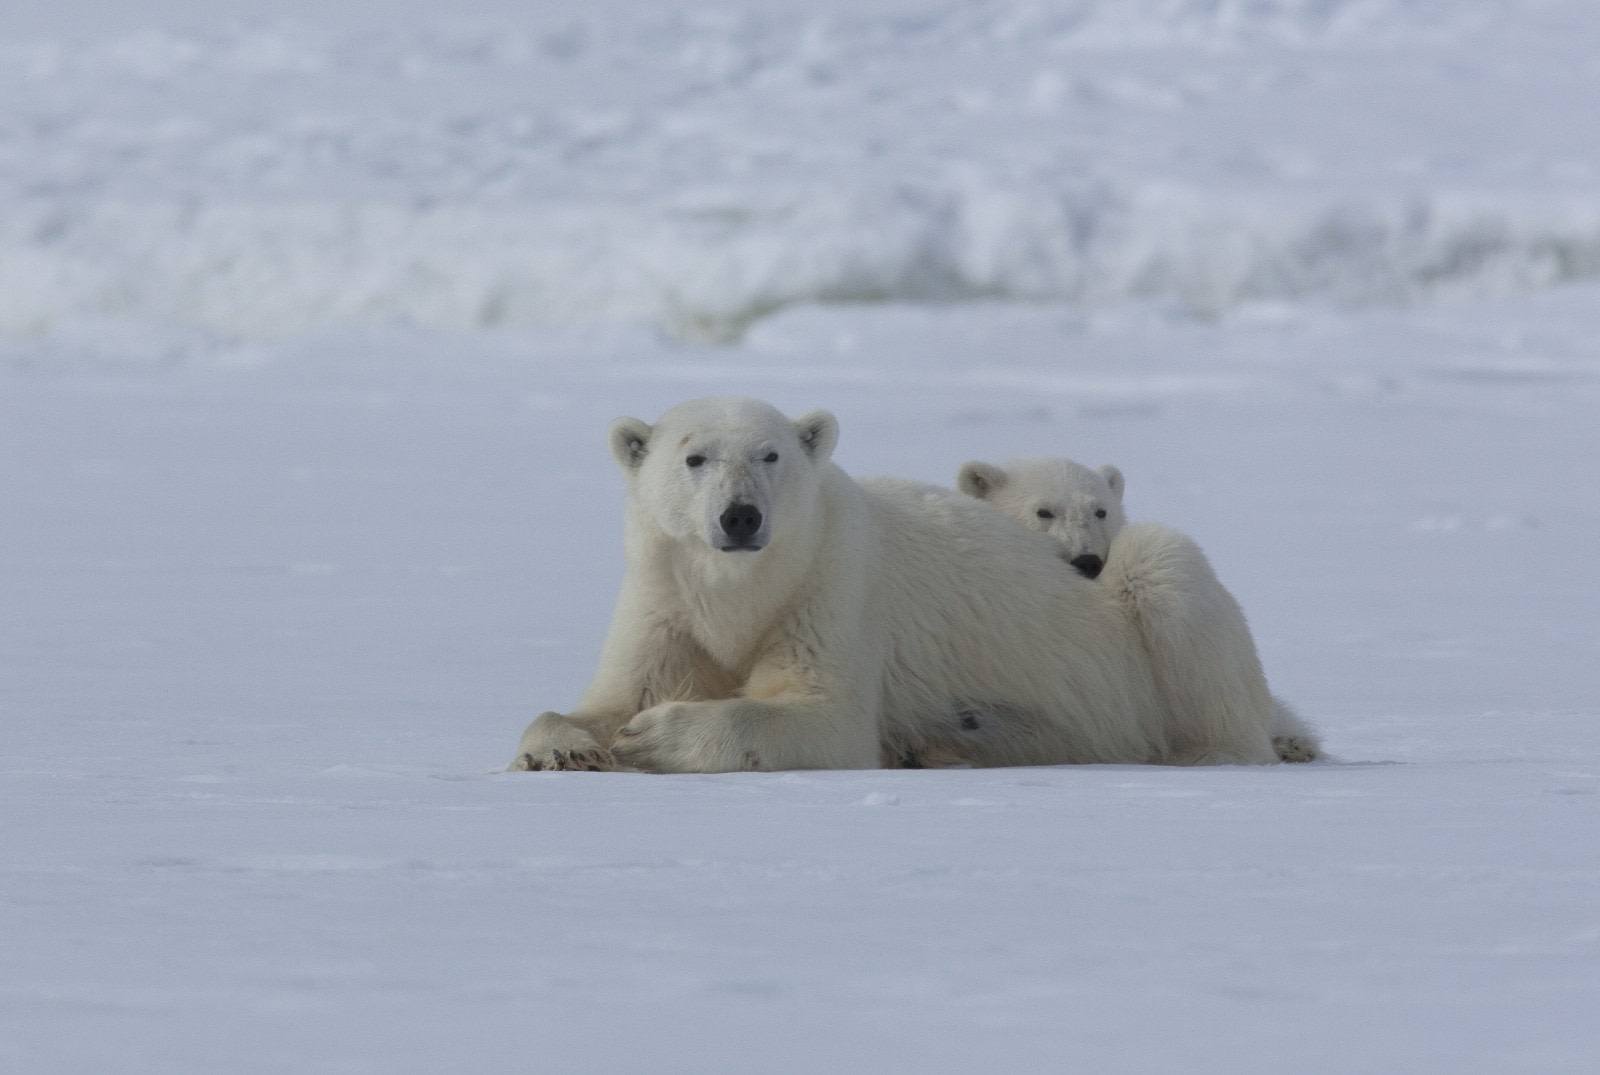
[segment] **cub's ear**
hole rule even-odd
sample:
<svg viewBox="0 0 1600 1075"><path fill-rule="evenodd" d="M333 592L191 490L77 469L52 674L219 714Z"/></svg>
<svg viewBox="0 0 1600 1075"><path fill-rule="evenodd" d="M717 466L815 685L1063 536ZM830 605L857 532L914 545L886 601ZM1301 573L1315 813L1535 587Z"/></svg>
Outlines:
<svg viewBox="0 0 1600 1075"><path fill-rule="evenodd" d="M964 464L960 469L957 476L957 487L963 493L981 499L986 499L1003 486L1007 479L1005 472L997 466L982 462L972 461Z"/></svg>
<svg viewBox="0 0 1600 1075"><path fill-rule="evenodd" d="M838 422L832 414L824 410L815 410L804 414L794 421L794 428L802 446L812 460L819 463L827 461L831 456L839 436Z"/></svg>
<svg viewBox="0 0 1600 1075"><path fill-rule="evenodd" d="M1125 480L1121 471L1113 465L1108 464L1100 467L1099 472L1119 498L1123 496L1125 485Z"/></svg>
<svg viewBox="0 0 1600 1075"><path fill-rule="evenodd" d="M651 426L635 418L623 417L613 421L608 428L608 439L613 456L625 471L637 470L647 454L649 439L652 431Z"/></svg>

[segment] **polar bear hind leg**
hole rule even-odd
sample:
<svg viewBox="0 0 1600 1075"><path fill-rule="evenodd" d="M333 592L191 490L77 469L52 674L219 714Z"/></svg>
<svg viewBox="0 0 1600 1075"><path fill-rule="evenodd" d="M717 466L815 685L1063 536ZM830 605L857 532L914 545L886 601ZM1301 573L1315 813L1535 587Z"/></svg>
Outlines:
<svg viewBox="0 0 1600 1075"><path fill-rule="evenodd" d="M1137 627L1153 667L1167 717L1170 754L1166 760L1173 764L1263 764L1281 760L1273 742L1282 709L1269 690L1241 608L1219 581L1199 547L1188 537L1163 526L1141 523L1128 526L1115 537L1100 581L1115 594ZM1305 727L1296 718L1284 727L1288 739Z"/></svg>
<svg viewBox="0 0 1600 1075"><path fill-rule="evenodd" d="M1274 708L1272 730L1272 745L1279 759L1285 762L1308 762L1320 760L1325 757L1319 737L1303 719L1283 700L1274 695L1273 700Z"/></svg>

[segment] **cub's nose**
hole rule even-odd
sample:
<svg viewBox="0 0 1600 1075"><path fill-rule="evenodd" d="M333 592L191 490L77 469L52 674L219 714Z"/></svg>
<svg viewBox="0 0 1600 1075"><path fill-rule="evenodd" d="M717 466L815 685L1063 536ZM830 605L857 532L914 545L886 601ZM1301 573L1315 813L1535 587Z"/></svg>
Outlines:
<svg viewBox="0 0 1600 1075"><path fill-rule="evenodd" d="M1085 554L1071 559L1070 564L1082 574L1091 579L1096 578L1104 566L1102 558L1093 554Z"/></svg>
<svg viewBox="0 0 1600 1075"><path fill-rule="evenodd" d="M734 542L741 545L748 543L760 529L763 519L761 512L754 505L735 503L727 508L720 517L720 525L724 533Z"/></svg>

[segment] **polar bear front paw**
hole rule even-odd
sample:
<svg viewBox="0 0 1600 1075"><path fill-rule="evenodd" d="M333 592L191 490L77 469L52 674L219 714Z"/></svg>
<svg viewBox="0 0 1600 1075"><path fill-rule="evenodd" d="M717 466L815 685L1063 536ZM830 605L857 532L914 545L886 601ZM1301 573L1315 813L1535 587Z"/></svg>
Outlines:
<svg viewBox="0 0 1600 1075"><path fill-rule="evenodd" d="M574 750L552 749L540 753L524 752L508 767L508 771L614 771L617 767L610 751L599 748L587 750Z"/></svg>
<svg viewBox="0 0 1600 1075"><path fill-rule="evenodd" d="M621 765L652 772L722 772L763 768L751 751L738 752L732 734L708 734L708 729L716 726L721 715L718 703L665 703L639 713L617 732L611 745L614 756ZM713 749L707 744L718 744L722 749Z"/></svg>
<svg viewBox="0 0 1600 1075"><path fill-rule="evenodd" d="M520 740L515 758L508 767L508 771L609 771L618 768L610 750L598 741L590 731L572 718L558 713L545 712L530 724Z"/></svg>

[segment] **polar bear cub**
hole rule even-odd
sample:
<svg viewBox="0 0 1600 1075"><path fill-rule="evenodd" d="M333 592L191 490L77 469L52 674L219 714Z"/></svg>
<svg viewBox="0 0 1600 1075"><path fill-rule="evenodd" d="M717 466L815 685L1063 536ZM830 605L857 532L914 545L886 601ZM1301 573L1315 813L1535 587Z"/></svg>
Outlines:
<svg viewBox="0 0 1600 1075"><path fill-rule="evenodd" d="M853 479L831 460L839 425L825 410L791 419L757 400L714 397L676 406L652 425L631 417L612 422L608 441L625 482L625 572L597 669L573 710L541 714L523 734L511 769L635 769L672 772L872 767L900 758L932 756L974 766L1236 760L1237 748L1165 711L1145 644L1113 591L1061 566L1056 542L953 490L893 479ZM1264 738L1255 760L1276 760Z"/></svg>
<svg viewBox="0 0 1600 1075"><path fill-rule="evenodd" d="M1125 480L1118 467L1106 465L1094 470L1066 458L1036 458L1008 462L1003 468L980 462L969 462L958 471L957 486L964 493L988 501L1025 525L1052 538L1062 550L1062 557L1088 578L1096 578L1103 569L1113 540L1127 524L1122 501Z"/></svg>
<svg viewBox="0 0 1600 1075"><path fill-rule="evenodd" d="M1125 478L1118 468L1108 465L1092 469L1063 457L1011 461L1002 466L970 461L958 471L957 486L963 493L987 501L1031 529L1049 536L1061 548L1061 557L1086 578L1098 579L1125 607L1151 657L1167 712L1180 715L1173 733L1179 747L1186 741L1203 754L1212 743L1233 743L1231 760L1226 749L1212 760L1258 761L1266 742L1279 760L1308 761L1323 756L1317 736L1289 706L1269 693L1254 642L1241 608L1215 575L1201 549L1183 534L1152 524L1127 525L1123 504Z"/></svg>

